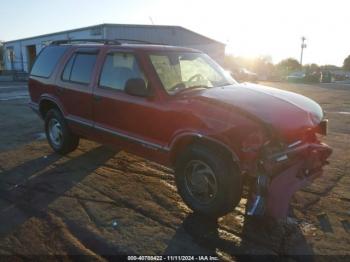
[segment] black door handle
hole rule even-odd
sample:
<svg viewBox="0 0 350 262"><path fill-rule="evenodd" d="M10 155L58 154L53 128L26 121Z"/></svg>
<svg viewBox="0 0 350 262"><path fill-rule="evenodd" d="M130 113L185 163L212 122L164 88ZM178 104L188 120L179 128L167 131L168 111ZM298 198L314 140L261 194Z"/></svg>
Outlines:
<svg viewBox="0 0 350 262"><path fill-rule="evenodd" d="M101 96L95 95L94 94L94 99L97 103L98 102L103 98Z"/></svg>

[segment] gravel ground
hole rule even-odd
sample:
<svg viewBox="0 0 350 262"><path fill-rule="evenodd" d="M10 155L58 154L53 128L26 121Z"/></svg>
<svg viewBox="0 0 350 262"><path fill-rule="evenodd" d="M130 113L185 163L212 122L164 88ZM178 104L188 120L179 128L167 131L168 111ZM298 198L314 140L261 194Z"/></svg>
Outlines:
<svg viewBox="0 0 350 262"><path fill-rule="evenodd" d="M309 85L280 83L261 83L304 94L319 102L325 110L330 122L330 132L324 141L333 147L334 152L323 176L312 185L296 194L293 204L294 218L287 224L268 221L252 221L244 216L246 199L242 199L235 211L218 220L209 220L191 213L178 196L174 183L172 170L124 152L115 151L95 143L83 140L78 150L64 157L53 153L44 139L42 121L27 107L28 97L26 88L20 85L0 85L0 255L17 255L19 259L40 255L68 255L67 260L74 259L73 255L86 255L81 259L109 260L109 255L128 254L158 255L163 254L210 254L218 256L223 260L244 260L258 254L288 256L289 260L312 259L311 256L301 257L297 255L335 255L337 256L317 256L317 260L345 260L339 255L350 255L350 85L332 84Z"/></svg>

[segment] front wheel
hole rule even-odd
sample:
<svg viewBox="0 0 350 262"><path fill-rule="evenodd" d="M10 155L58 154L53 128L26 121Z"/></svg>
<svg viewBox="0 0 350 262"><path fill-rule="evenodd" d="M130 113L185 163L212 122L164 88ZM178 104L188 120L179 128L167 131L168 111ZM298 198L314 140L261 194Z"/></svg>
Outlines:
<svg viewBox="0 0 350 262"><path fill-rule="evenodd" d="M51 109L46 115L45 120L45 130L47 139L50 145L54 151L60 154L66 154L75 150L79 143L79 137L75 135L70 131L68 126L65 121L65 120L59 110L55 109Z"/></svg>
<svg viewBox="0 0 350 262"><path fill-rule="evenodd" d="M241 176L235 167L233 161L223 152L219 150L214 150L202 145L193 145L180 156L175 167L176 182L179 193L187 205L194 211L208 216L215 217L222 216L233 210L241 199L242 185Z"/></svg>

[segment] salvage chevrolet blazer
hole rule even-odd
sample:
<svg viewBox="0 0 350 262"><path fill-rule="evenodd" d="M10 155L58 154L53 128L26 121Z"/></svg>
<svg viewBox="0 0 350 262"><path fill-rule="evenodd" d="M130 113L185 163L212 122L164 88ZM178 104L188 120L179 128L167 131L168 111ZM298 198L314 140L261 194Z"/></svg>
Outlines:
<svg viewBox="0 0 350 262"><path fill-rule="evenodd" d="M57 41L44 48L36 60L29 77L30 105L44 120L47 139L54 152L66 154L76 149L80 138L90 139L122 149L173 168L178 191L186 204L194 211L209 216L222 216L233 210L240 200L243 186L250 189L248 215L265 215L277 218L286 217L290 200L294 193L320 175L331 152L330 148L318 140L326 134L327 124L320 106L315 102L301 95L264 86L249 84L239 84L233 79L216 63L202 52L188 48L110 40L92 41L88 40Z"/></svg>

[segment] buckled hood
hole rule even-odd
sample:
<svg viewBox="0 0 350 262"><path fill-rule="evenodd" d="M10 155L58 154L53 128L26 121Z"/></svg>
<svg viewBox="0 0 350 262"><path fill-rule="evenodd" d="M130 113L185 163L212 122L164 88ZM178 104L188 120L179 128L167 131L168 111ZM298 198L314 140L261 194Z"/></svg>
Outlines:
<svg viewBox="0 0 350 262"><path fill-rule="evenodd" d="M227 86L207 89L196 94L200 97L231 105L238 110L243 111L262 121L270 126L282 135L291 136L297 135L301 131L317 126L323 118L323 112L321 107L314 101L304 96L291 92L255 84L238 84Z"/></svg>

